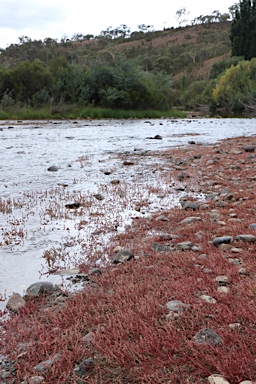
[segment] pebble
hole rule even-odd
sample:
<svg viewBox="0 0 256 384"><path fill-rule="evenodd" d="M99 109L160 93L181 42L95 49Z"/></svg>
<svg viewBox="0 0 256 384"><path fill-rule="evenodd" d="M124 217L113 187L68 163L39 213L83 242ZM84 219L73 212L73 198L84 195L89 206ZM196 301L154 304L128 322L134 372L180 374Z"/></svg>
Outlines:
<svg viewBox="0 0 256 384"><path fill-rule="evenodd" d="M201 295L201 297L200 295L201 299L208 303L213 304L217 303L217 302L212 296L206 295Z"/></svg>
<svg viewBox="0 0 256 384"><path fill-rule="evenodd" d="M223 376L216 374L214 374L210 376L209 375L208 380L209 384L230 384Z"/></svg>

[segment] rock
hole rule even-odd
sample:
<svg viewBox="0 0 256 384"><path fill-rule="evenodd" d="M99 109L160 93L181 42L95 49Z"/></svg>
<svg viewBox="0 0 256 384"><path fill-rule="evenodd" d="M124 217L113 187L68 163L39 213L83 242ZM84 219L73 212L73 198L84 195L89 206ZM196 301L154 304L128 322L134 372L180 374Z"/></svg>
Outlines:
<svg viewBox="0 0 256 384"><path fill-rule="evenodd" d="M246 380L239 383L240 384L254 384L256 383L249 380Z"/></svg>
<svg viewBox="0 0 256 384"><path fill-rule="evenodd" d="M191 250L193 246L193 245L194 244L189 241L186 241L178 243L175 245L175 249L184 251Z"/></svg>
<svg viewBox="0 0 256 384"><path fill-rule="evenodd" d="M59 167L55 166L50 166L47 170L51 172L57 172L59 169Z"/></svg>
<svg viewBox="0 0 256 384"><path fill-rule="evenodd" d="M236 258L228 258L228 260L227 258L228 262L234 265L240 265L241 263L240 259Z"/></svg>
<svg viewBox="0 0 256 384"><path fill-rule="evenodd" d="M244 242L250 242L248 243L256 242L256 236L249 234L242 234L237 236L236 235L235 240L242 240Z"/></svg>
<svg viewBox="0 0 256 384"><path fill-rule="evenodd" d="M65 208L70 209L76 209L80 207L82 205L79 203L77 203L73 202L75 203L70 203L65 205Z"/></svg>
<svg viewBox="0 0 256 384"><path fill-rule="evenodd" d="M247 145L243 147L243 148L245 152L254 152L255 148L255 146L253 145Z"/></svg>
<svg viewBox="0 0 256 384"><path fill-rule="evenodd" d="M229 328L234 329L241 327L241 323L237 323L239 322L235 323L231 323L227 326L229 326Z"/></svg>
<svg viewBox="0 0 256 384"><path fill-rule="evenodd" d="M188 143L189 144L191 145L195 145L197 143L193 140L189 140Z"/></svg>
<svg viewBox="0 0 256 384"><path fill-rule="evenodd" d="M40 372L44 372L48 370L54 363L60 359L60 354L58 353L54 355L54 356L49 359L39 363L39 364L32 368L35 370Z"/></svg>
<svg viewBox="0 0 256 384"><path fill-rule="evenodd" d="M166 246L156 242L154 242L152 246L152 249L157 252L161 253L166 252L170 252L173 250L168 246Z"/></svg>
<svg viewBox="0 0 256 384"><path fill-rule="evenodd" d="M229 279L227 275L220 275L221 276L217 276L215 279L215 281L217 281L220 287L221 286L225 286L229 283Z"/></svg>
<svg viewBox="0 0 256 384"><path fill-rule="evenodd" d="M213 241L213 245L217 247L222 244L229 244L233 241L233 237L231 236L224 236L220 237L216 237Z"/></svg>
<svg viewBox="0 0 256 384"><path fill-rule="evenodd" d="M212 296L206 295L201 295L201 297L200 295L201 299L210 304L216 304L217 302Z"/></svg>
<svg viewBox="0 0 256 384"><path fill-rule="evenodd" d="M156 135L152 138L158 140L162 140L162 136L158 134L159 135Z"/></svg>
<svg viewBox="0 0 256 384"><path fill-rule="evenodd" d="M120 180L118 179L114 179L110 181L111 184L116 185L120 184Z"/></svg>
<svg viewBox="0 0 256 384"><path fill-rule="evenodd" d="M80 361L75 367L73 370L76 376L80 377L83 379L85 378L87 374L88 368L92 367L94 363L94 358L92 357L88 358L85 358Z"/></svg>
<svg viewBox="0 0 256 384"><path fill-rule="evenodd" d="M123 263L128 261L135 257L134 256L129 250L122 249L117 253L112 262L114 264Z"/></svg>
<svg viewBox="0 0 256 384"><path fill-rule="evenodd" d="M27 382L27 384L39 384L44 382L44 377L40 376L33 376L29 378Z"/></svg>
<svg viewBox="0 0 256 384"><path fill-rule="evenodd" d="M183 181L185 179L190 177L188 174L184 173L179 173L177 177L178 181Z"/></svg>
<svg viewBox="0 0 256 384"><path fill-rule="evenodd" d="M228 287L224 286L220 286L217 288L217 292L219 293L228 294L230 290Z"/></svg>
<svg viewBox="0 0 256 384"><path fill-rule="evenodd" d="M27 288L26 293L29 297L38 297L47 294L51 294L57 291L60 291L60 289L57 285L53 285L52 283L44 281L40 282L37 282L32 284Z"/></svg>
<svg viewBox="0 0 256 384"><path fill-rule="evenodd" d="M203 220L199 217L192 216L188 217L184 219L179 223L181 224L190 224L196 221L200 221Z"/></svg>
<svg viewBox="0 0 256 384"><path fill-rule="evenodd" d="M161 215L157 217L156 220L157 221L168 221L168 218L166 216L162 215Z"/></svg>
<svg viewBox="0 0 256 384"><path fill-rule="evenodd" d="M123 165L128 166L134 165L134 162L133 161L125 160L123 163Z"/></svg>
<svg viewBox="0 0 256 384"><path fill-rule="evenodd" d="M201 207L200 206L198 203L190 201L181 201L182 210L183 209L187 210L189 209L193 210L197 210Z"/></svg>
<svg viewBox="0 0 256 384"><path fill-rule="evenodd" d="M249 225L248 229L256 229L256 223L253 223Z"/></svg>
<svg viewBox="0 0 256 384"><path fill-rule="evenodd" d="M222 343L222 338L216 333L212 330L208 328L203 328L205 329L201 329L193 338L195 343L201 345L211 345L216 346Z"/></svg>
<svg viewBox="0 0 256 384"><path fill-rule="evenodd" d="M182 312L185 308L189 308L191 306L188 304L186 304L179 300L172 300L168 302L167 301L166 306L170 313L171 312Z"/></svg>
<svg viewBox="0 0 256 384"><path fill-rule="evenodd" d="M18 312L20 308L24 307L26 303L25 301L19 293L16 293L14 292L9 299L6 305L7 309L13 312Z"/></svg>
<svg viewBox="0 0 256 384"><path fill-rule="evenodd" d="M97 194L93 194L93 197L100 201L104 200L104 196L102 194L98 193Z"/></svg>
<svg viewBox="0 0 256 384"><path fill-rule="evenodd" d="M223 376L216 374L214 374L210 376L209 375L208 380L209 384L230 384Z"/></svg>

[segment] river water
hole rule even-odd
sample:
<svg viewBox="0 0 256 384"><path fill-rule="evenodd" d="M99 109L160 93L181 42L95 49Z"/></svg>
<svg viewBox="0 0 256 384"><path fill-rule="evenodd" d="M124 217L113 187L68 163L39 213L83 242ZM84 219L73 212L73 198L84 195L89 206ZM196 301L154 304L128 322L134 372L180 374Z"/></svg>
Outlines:
<svg viewBox="0 0 256 384"><path fill-rule="evenodd" d="M106 230L102 236L92 240L92 233L99 228L108 228L109 232L118 224L120 228L127 223L134 213L134 201L147 198L153 200L151 196L147 195L145 184L156 183L156 174L152 179L149 169L149 160L142 160L137 168L124 169L118 154L161 150L173 147L186 145L192 140L197 143L208 144L222 139L240 136L249 136L256 133L256 119L158 119L156 120L131 120L127 121L103 120L51 121L47 122L33 121L24 122L8 121L0 123L0 294L3 300L0 304L0 309L4 308L6 299L14 292L23 293L30 284L41 279L59 282L60 277L55 275L48 276L44 274L49 268L62 267L70 268L82 261L89 253L97 253L109 237ZM109 186L110 178L122 180L126 191L125 210L119 200L115 189ZM67 210L66 204L83 201L83 210ZM47 251L50 256L58 254L63 256L53 262L48 258L49 266L44 257ZM95 199L91 195L100 192L107 197L103 202ZM173 195L172 199L162 200L162 204L171 205L176 200ZM149 139L156 135L161 135L162 140ZM47 169L54 165L58 171L52 172ZM136 179L135 171L141 176ZM155 206L152 200L151 209Z"/></svg>

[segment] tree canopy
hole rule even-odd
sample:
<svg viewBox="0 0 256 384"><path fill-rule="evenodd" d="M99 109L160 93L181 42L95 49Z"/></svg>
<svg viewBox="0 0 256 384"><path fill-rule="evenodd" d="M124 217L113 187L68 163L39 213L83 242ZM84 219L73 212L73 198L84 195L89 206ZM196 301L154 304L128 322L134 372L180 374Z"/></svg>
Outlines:
<svg viewBox="0 0 256 384"><path fill-rule="evenodd" d="M231 25L231 30L230 35L232 51L232 56L243 56L245 60L249 60L254 57L256 57L256 0L242 0L237 4L234 18Z"/></svg>

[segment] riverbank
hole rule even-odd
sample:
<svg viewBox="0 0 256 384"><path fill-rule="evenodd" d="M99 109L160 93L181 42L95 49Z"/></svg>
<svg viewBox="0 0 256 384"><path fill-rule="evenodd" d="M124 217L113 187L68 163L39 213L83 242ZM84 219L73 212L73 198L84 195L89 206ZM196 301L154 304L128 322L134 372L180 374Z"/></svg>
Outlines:
<svg viewBox="0 0 256 384"><path fill-rule="evenodd" d="M23 107L13 106L0 110L0 120L46 120L55 119L59 120L68 119L133 119L156 118L160 118L164 117L169 118L184 118L188 115L186 113L177 109L173 109L168 111L150 110L127 110L106 108L94 107L86 107L74 105L60 105L55 107L50 107L50 106L39 108Z"/></svg>
<svg viewBox="0 0 256 384"><path fill-rule="evenodd" d="M184 193L180 202L172 209L161 208L161 200L167 198L155 188L154 192L158 198L158 212L143 216L139 214L144 202L135 204L138 215L124 233L116 233L107 249L112 264L92 274L90 265L81 265L80 272L85 275L85 287L81 292L57 298L27 299L26 306L4 323L1 334L1 350L8 358L3 363L7 383L35 382L56 383L217 383L216 378L207 379L214 374L221 374L229 383L237 384L244 380L256 381L255 355L256 348L255 333L256 220L255 215L255 155L256 137L252 136L228 139L213 145L203 146L191 140L187 147L174 148L153 154L155 160L148 171L160 175L171 186ZM123 161L129 161L129 167L133 167L135 155L127 154L119 157ZM42 377L30 382L33 376Z"/></svg>

